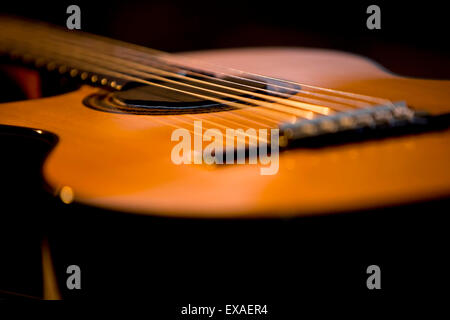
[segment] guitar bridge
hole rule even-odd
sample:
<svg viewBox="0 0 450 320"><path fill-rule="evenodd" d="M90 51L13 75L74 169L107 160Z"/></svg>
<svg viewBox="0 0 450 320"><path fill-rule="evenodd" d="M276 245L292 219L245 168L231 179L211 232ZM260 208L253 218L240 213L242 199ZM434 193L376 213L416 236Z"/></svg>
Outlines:
<svg viewBox="0 0 450 320"><path fill-rule="evenodd" d="M299 120L293 123L285 123L280 126L280 146L285 147L289 145L297 145L313 147L318 147L333 144L338 144L363 140L386 137L394 135L411 133L429 128L431 121L434 118L425 112L417 111L410 108L403 102L397 102L390 105L381 105L368 108L354 110L347 112L342 112L327 116L321 116L310 120L306 119Z"/></svg>

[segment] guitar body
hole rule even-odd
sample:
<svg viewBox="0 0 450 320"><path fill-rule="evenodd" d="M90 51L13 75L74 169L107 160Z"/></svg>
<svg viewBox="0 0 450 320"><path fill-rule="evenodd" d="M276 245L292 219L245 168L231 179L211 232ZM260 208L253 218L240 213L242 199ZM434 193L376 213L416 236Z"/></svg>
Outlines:
<svg viewBox="0 0 450 320"><path fill-rule="evenodd" d="M181 121L192 123L196 119L221 123L217 113L208 113L192 115L139 115L104 112L84 106L83 99L101 89L85 85L78 90L57 96L9 103L0 106L0 124L24 127L50 132L58 137L58 142L43 164L43 178L57 196L62 190L71 190L74 202L130 213L184 217L247 217L307 215L350 211L430 200L450 195L450 130L444 130L317 148L299 148L286 150L280 153L278 174L260 175L260 165L240 165L174 164L171 160L171 152L176 142L170 141L174 126ZM394 101L406 101L410 107L437 115L450 113L450 81L427 80L404 78L390 73L365 58L340 52L294 48L261 48L211 51L188 53L184 55L197 59L250 72L312 85L384 98ZM220 116L241 111L220 111ZM254 124L241 120L250 127Z"/></svg>

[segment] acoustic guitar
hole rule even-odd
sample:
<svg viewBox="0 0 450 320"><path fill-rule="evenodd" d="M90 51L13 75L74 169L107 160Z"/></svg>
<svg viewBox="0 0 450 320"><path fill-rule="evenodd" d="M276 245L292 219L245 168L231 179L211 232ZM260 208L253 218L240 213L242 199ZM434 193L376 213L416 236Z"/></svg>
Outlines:
<svg viewBox="0 0 450 320"><path fill-rule="evenodd" d="M3 57L16 64L65 78L80 85L75 90L54 96L40 97L39 84L34 73L12 68L9 73L23 84L30 99L2 104L0 111L0 123L4 126L28 128L36 135L51 135L58 140L43 164L43 176L51 191L65 202L75 202L137 214L199 217L262 216L275 212L281 216L323 214L405 203L448 196L450 192L450 150L448 124L450 82L407 78L394 75L366 58L342 52L299 48L253 48L170 54L79 32L59 29L46 25L4 17L0 24L0 44ZM172 138L173 131L182 128L194 134L195 121L201 121L200 133L210 129L279 129L279 164L276 174L261 174L261 168L268 166L246 156L244 164L231 163L173 163L171 156L177 142ZM245 143L247 151L252 139L247 139Z"/></svg>
<svg viewBox="0 0 450 320"><path fill-rule="evenodd" d="M391 73L364 57L336 51L300 48L247 48L170 54L77 31L71 31L36 22L7 17L0 17L0 53L4 63L2 71L20 85L27 100L3 102L0 106L0 127L2 133L24 135L49 142L52 146L42 165L42 173L47 193L67 204L73 203L137 215L185 218L275 218L299 217L365 210L446 198L450 195L450 133L448 129L450 109L450 81L405 78ZM42 242L42 268L44 276L44 298L60 298L47 241ZM230 128L240 133L230 139L225 135ZM207 150L214 139L215 148ZM231 240L223 240L226 248ZM238 236L236 246L242 246ZM159 235L157 226L152 232Z"/></svg>

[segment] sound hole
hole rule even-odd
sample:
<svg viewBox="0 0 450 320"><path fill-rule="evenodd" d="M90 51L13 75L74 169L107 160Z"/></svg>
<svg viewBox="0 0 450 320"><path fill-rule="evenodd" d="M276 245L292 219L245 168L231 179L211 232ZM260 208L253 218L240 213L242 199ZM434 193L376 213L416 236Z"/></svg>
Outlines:
<svg viewBox="0 0 450 320"><path fill-rule="evenodd" d="M287 94L291 95L300 90L300 86L288 84L274 80L266 81L247 79L225 78L209 80L207 83L184 82L193 86L191 87L180 84L166 83L153 81L153 82L173 89L149 85L143 85L136 83L129 83L120 91L104 94L90 96L85 99L84 103L88 106L95 109L110 112L136 114L147 114L158 115L215 112L230 110L235 108L225 103L221 103L216 100L235 102L251 107L252 105L245 102L236 97L227 97L222 94L226 94L258 100L263 100L259 97L254 97L254 93L269 95L283 94L284 98ZM232 89L245 90L245 94ZM220 85L221 87L215 86L214 84ZM173 80L180 81L178 78ZM201 89L212 90L206 91Z"/></svg>

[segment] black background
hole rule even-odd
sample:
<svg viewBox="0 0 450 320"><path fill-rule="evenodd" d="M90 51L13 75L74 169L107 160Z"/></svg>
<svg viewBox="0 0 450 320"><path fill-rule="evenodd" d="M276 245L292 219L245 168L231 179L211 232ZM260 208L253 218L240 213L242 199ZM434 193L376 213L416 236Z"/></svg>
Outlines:
<svg viewBox="0 0 450 320"><path fill-rule="evenodd" d="M48 144L30 146L29 141L10 137L2 141L2 151L17 158L2 158L2 168L21 166L19 178L12 170L2 174L2 224L8 231L1 234L2 253L8 263L2 264L2 285L8 289L36 296L41 294L39 249L42 236L49 238L54 257L63 297L77 301L106 299L133 301L149 305L148 316L154 307L173 320L182 304L269 303L274 319L283 319L282 313L300 313L305 306L314 302L326 309L327 302L336 301L351 308L362 300L376 309L381 301L435 294L443 284L446 232L443 220L449 207L447 199L406 206L304 219L236 220L185 220L131 216L74 205L66 206L58 203L46 192L34 192L43 185L39 175L39 166L42 161L35 149L48 150ZM349 51L371 58L394 72L409 76L448 79L450 75L447 16L443 2L416 3L407 1L376 2L381 8L382 30L366 29L366 8L373 2L274 1L270 2L218 1L173 1L39 1L33 2L9 1L1 4L2 11L46 21L65 26L67 5L80 4L82 30L172 52L232 47L263 46L309 46ZM65 269L70 264L79 264L83 273L82 290L77 292L64 289ZM366 287L366 267L375 263L382 268L382 291L369 291Z"/></svg>

